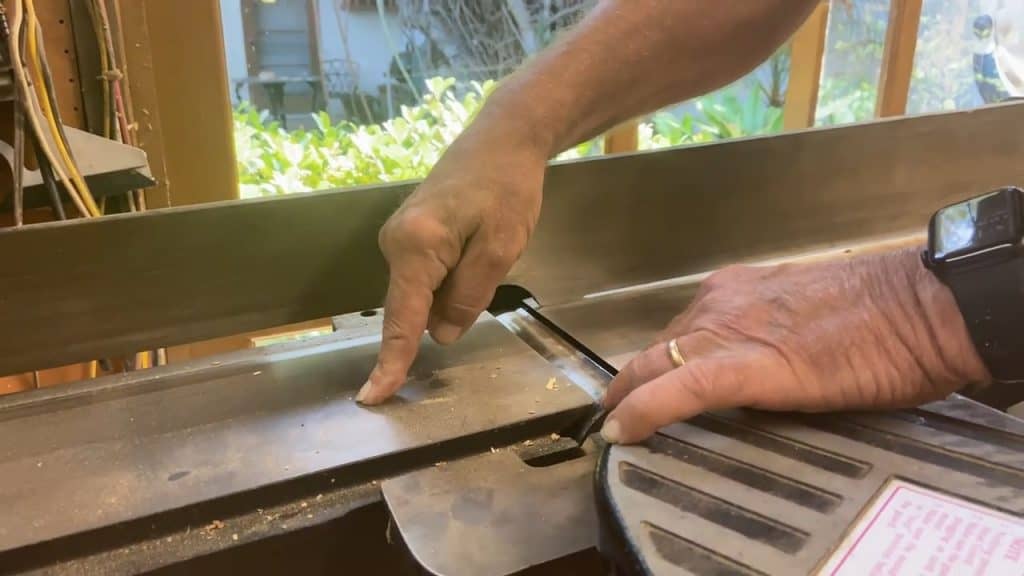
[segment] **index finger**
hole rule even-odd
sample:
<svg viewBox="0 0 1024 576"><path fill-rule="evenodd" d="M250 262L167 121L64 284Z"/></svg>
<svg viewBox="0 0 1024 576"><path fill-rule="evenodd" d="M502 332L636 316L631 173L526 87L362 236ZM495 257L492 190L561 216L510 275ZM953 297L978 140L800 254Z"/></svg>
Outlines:
<svg viewBox="0 0 1024 576"><path fill-rule="evenodd" d="M421 340L426 328L435 290L430 285L435 281L429 276L411 274L406 267L396 268L391 277L386 295L381 346L376 364L368 380L360 390L355 401L369 405L378 404L391 396L405 383L408 372L419 350Z"/></svg>
<svg viewBox="0 0 1024 576"><path fill-rule="evenodd" d="M703 411L745 406L751 402L746 393L750 381L766 374L764 360L755 352L743 352L734 354L705 357L670 371L631 391L607 417L602 433L607 441L615 443L631 443L646 439L662 427L695 416Z"/></svg>

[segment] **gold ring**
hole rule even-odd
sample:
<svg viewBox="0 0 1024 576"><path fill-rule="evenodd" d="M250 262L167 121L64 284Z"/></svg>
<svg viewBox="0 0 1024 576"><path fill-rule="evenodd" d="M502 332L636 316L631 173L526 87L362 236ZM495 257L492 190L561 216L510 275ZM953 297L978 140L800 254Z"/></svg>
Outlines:
<svg viewBox="0 0 1024 576"><path fill-rule="evenodd" d="M678 368L685 365L686 361L679 349L676 339L673 338L668 341L668 349L669 355L675 367Z"/></svg>

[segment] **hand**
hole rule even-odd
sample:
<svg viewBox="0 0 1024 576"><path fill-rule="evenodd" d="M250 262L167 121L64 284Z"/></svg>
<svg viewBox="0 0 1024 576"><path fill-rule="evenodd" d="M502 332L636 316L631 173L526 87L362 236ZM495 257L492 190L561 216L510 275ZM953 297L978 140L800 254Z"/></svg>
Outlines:
<svg viewBox="0 0 1024 576"><path fill-rule="evenodd" d="M601 432L608 441L628 443L645 439L661 427L708 410L742 407L812 412L851 409L875 409L908 407L943 398L968 383L986 381L989 376L973 345L951 292L922 266L917 252L904 251L827 263L786 265L760 268L730 267L707 278L689 308L670 323L655 345L632 360L611 383L604 403L612 409ZM666 343L673 337L687 363L676 369Z"/></svg>
<svg viewBox="0 0 1024 576"><path fill-rule="evenodd" d="M547 155L528 143L519 144L511 131L474 125L453 143L429 176L384 225L378 241L391 270L386 300L382 342L377 364L356 400L370 405L384 401L404 384L410 367L417 354L423 332L428 328L435 342L448 345L462 336L491 301L496 288L522 253L539 217Z"/></svg>

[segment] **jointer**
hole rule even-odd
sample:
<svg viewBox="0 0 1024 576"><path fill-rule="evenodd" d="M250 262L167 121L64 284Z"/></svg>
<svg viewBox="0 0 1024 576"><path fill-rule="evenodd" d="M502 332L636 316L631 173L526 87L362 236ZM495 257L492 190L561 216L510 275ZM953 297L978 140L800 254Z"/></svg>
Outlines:
<svg viewBox="0 0 1024 576"><path fill-rule="evenodd" d="M848 574L876 538L864 519L887 518L889 501L960 518L952 537L978 540L978 558L1024 546L1024 423L1002 411L1021 391L992 389L899 413L816 416L733 412L709 414L667 428L642 446L607 448L594 436L578 442L577 433L594 415L607 375L600 362L622 366L689 302L703 274L729 263L836 257L919 241L922 224L935 209L979 190L1024 181L1024 103L554 165L547 175L544 212L529 249L486 314L460 343L442 349L426 339L410 381L395 400L375 408L360 407L352 400L376 359L386 267L376 247L376 229L413 187L412 183L161 211L1 231L0 374L32 370L325 317L335 318L329 335L0 398L0 573L210 573L218 571L473 575L649 573L668 574Z"/></svg>

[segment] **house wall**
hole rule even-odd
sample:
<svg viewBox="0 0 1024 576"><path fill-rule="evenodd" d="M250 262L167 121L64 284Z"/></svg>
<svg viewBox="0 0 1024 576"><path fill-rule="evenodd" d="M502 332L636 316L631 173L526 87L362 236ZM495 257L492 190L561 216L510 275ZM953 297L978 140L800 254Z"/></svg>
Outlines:
<svg viewBox="0 0 1024 576"><path fill-rule="evenodd" d="M341 13L341 25L347 26L348 36L349 58L357 62L358 86L365 91L376 94L378 85L383 83L387 75L393 49L401 50L401 37L396 15L387 12L383 20L389 27L390 35L396 45L392 48L384 31L382 20L374 9ZM242 0L220 0L229 78L233 83L248 76L241 8ZM346 53L339 28L339 22L334 8L335 0L318 0L320 9L320 38L321 60L346 60ZM249 99L248 88L243 86L239 91L242 100ZM232 98L237 103L238 97L232 84Z"/></svg>

